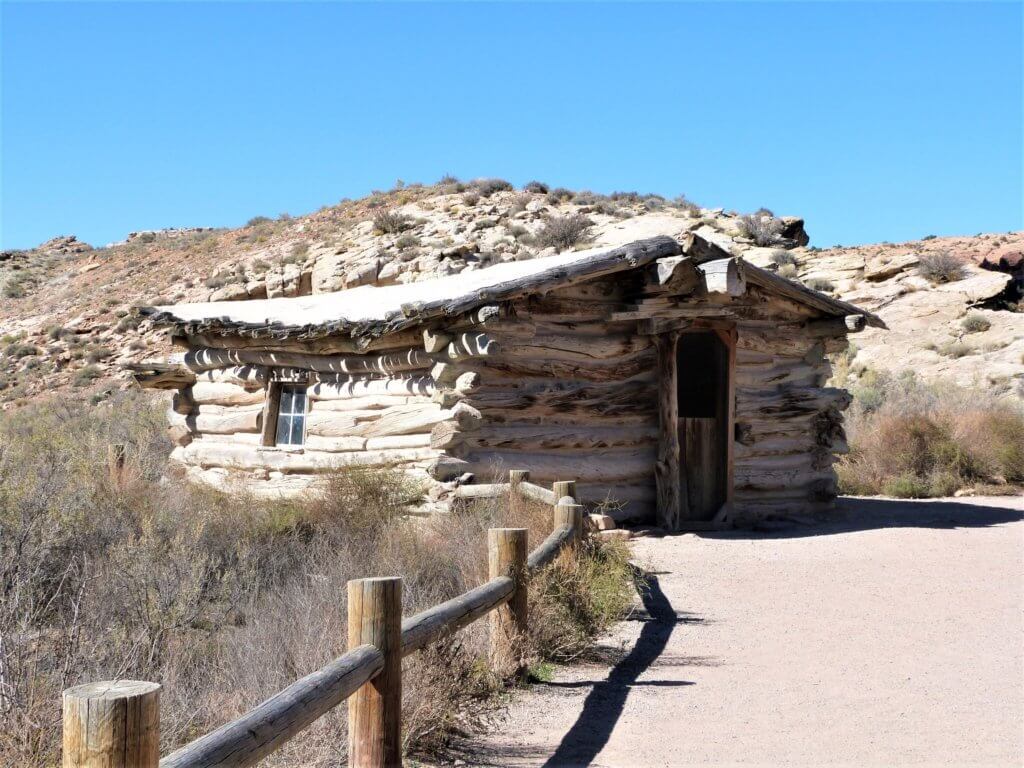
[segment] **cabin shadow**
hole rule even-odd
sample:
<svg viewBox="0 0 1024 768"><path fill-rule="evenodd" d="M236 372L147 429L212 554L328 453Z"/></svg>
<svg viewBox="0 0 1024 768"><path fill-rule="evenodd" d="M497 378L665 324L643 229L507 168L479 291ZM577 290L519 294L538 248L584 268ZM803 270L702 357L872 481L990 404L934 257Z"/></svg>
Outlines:
<svg viewBox="0 0 1024 768"><path fill-rule="evenodd" d="M1024 510L978 504L957 500L912 500L846 497L837 500L835 510L819 517L800 516L795 518L759 523L752 528L697 532L698 536L717 539L750 539L795 538L818 536L891 528L927 528L938 529L981 528L1010 523L1024 519Z"/></svg>

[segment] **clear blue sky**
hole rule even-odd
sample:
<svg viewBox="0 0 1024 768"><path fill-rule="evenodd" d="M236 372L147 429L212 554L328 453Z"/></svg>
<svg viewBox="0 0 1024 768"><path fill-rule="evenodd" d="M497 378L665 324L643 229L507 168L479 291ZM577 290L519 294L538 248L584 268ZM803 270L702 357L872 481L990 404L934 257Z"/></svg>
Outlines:
<svg viewBox="0 0 1024 768"><path fill-rule="evenodd" d="M803 215L814 243L821 246L1022 228L1022 5L1018 3L342 4L187 3L25 4L2 2L2 247L28 247L57 234L72 233L96 245L123 238L130 230L178 226L238 226L254 215L298 214L404 180L430 182L445 174L504 177L518 184L534 178L573 188L686 194L703 205Z"/></svg>

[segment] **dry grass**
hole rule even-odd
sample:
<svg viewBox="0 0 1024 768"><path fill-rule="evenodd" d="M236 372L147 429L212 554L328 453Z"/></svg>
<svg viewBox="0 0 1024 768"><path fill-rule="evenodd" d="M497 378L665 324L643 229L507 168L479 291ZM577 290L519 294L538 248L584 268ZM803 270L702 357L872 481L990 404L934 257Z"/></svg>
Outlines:
<svg viewBox="0 0 1024 768"><path fill-rule="evenodd" d="M587 217L579 214L575 214L567 217L550 216L536 235L537 243L544 247L553 247L560 252L587 240L593 223Z"/></svg>
<svg viewBox="0 0 1024 768"><path fill-rule="evenodd" d="M965 263L962 258L947 251L924 252L920 255L918 268L920 275L935 284L954 282L966 277Z"/></svg>
<svg viewBox="0 0 1024 768"><path fill-rule="evenodd" d="M58 762L60 690L76 683L122 677L162 682L162 749L164 753L241 714L266 697L345 651L346 580L373 575L402 574L406 616L449 598L485 580L485 530L492 525L527 524L534 544L550 531L550 511L519 503L420 520L402 517L403 504L421 491L398 474L356 469L331 478L317 496L292 504L226 496L185 484L168 466L162 409L135 395L93 409L56 402L4 415L0 423L0 765L49 766ZM487 621L406 660L403 700L406 751L412 755L437 754L458 734L472 729L502 683L486 666ZM522 651L529 660L566 656L564 648L578 649L625 607L608 597L581 598L629 589L623 555L600 547L566 558L565 579L552 571L533 586L548 593L562 583L578 585L551 595L549 608L559 620L544 621L545 636L530 639ZM268 761L267 765L328 766L344 763L345 721L341 712L325 717ZM128 444L130 460L119 481L106 468L106 448L112 443Z"/></svg>
<svg viewBox="0 0 1024 768"><path fill-rule="evenodd" d="M837 466L841 492L862 495L880 494L910 498L944 496L975 485L1018 485L1024 483L1024 410L1017 404L952 386L927 387L917 382L913 376L905 375L897 379L877 374L868 376L868 383L854 388L855 403L846 420L851 451Z"/></svg>

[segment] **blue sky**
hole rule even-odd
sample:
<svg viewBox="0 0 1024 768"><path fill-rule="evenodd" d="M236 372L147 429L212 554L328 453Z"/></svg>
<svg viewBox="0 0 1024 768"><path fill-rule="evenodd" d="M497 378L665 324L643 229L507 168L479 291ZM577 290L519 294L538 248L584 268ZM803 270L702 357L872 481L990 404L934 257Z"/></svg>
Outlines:
<svg viewBox="0 0 1024 768"><path fill-rule="evenodd" d="M239 226L254 215L296 215L405 180L431 182L448 172L462 177L499 176L520 184L534 178L573 188L685 194L703 205L803 215L814 244L821 246L1022 228L1022 5L1018 3L786 3L528 4L4 3L2 10L2 247L28 247L57 234L73 233L96 245L123 238L130 230L178 226Z"/></svg>

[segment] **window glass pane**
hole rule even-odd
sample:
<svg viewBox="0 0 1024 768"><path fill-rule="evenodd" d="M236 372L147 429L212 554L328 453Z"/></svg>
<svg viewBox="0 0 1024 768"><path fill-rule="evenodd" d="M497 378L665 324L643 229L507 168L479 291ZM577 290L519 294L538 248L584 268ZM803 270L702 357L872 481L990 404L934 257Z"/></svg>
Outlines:
<svg viewBox="0 0 1024 768"><path fill-rule="evenodd" d="M290 436L290 417L283 413L279 415L277 423L276 443L280 445L285 445L289 444Z"/></svg>
<svg viewBox="0 0 1024 768"><path fill-rule="evenodd" d="M304 388L297 387L293 389L293 413L301 414L305 414L305 403L306 393Z"/></svg>
<svg viewBox="0 0 1024 768"><path fill-rule="evenodd" d="M292 418L291 445L302 445L303 443L304 416L297 415Z"/></svg>
<svg viewBox="0 0 1024 768"><path fill-rule="evenodd" d="M281 390L279 412L283 414L287 414L292 412L292 388L284 386Z"/></svg>

